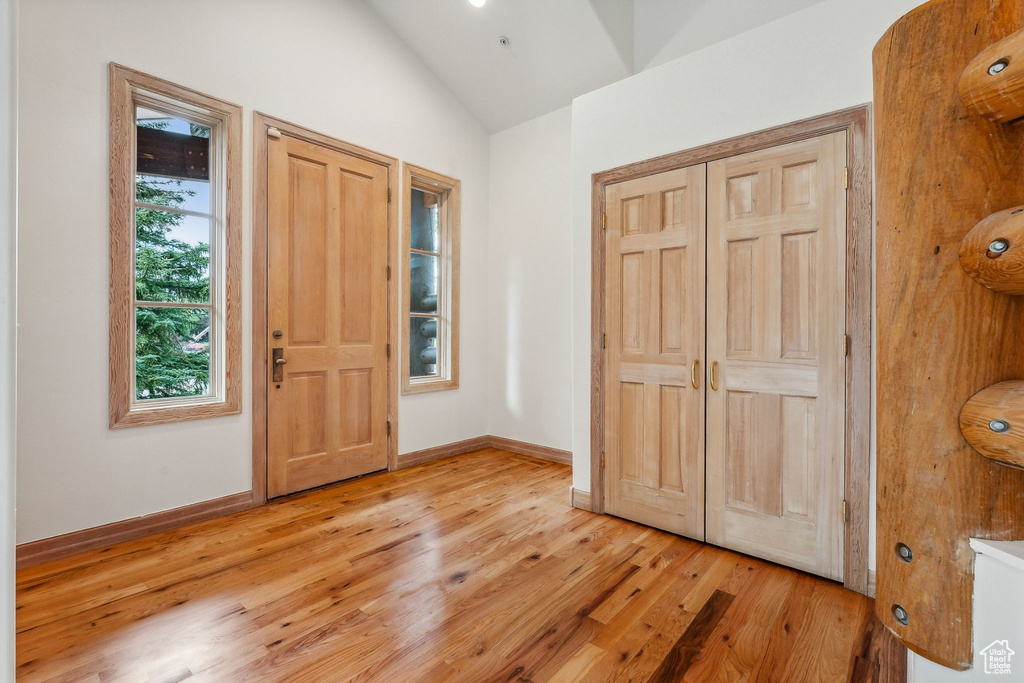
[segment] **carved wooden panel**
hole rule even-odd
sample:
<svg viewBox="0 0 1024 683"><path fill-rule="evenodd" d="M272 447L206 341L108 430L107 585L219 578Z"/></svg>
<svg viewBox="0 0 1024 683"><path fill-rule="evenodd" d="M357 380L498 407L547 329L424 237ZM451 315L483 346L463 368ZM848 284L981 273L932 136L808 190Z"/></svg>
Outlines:
<svg viewBox="0 0 1024 683"><path fill-rule="evenodd" d="M643 458L644 445L643 441L644 411L644 384L634 382L622 382L620 386L621 398L620 409L621 421L619 426L620 436L621 478L625 481L642 484Z"/></svg>
<svg viewBox="0 0 1024 683"><path fill-rule="evenodd" d="M682 464L688 455L687 451L691 446L693 433L702 429L702 425L692 424L689 415L692 411L688 410L688 388L684 386L661 386L660 390L661 458L660 488L677 492L684 493L703 486L703 482L689 480L684 477Z"/></svg>
<svg viewBox="0 0 1024 683"><path fill-rule="evenodd" d="M958 242L981 218L1024 201L1024 128L997 124L970 113L961 102L957 84L966 65L983 49L1024 25L1024 4L1016 0L932 0L901 19L878 41L874 53L877 202L877 448L878 452L877 611L880 618L911 649L946 666L962 669L972 665L973 556L968 538L1024 539L1024 472L996 464L969 448L959 429L959 412L973 394L996 381L1024 378L1024 299L998 294L973 281L958 263ZM911 547L912 561L903 561L896 549L901 542Z"/></svg>
<svg viewBox="0 0 1024 683"><path fill-rule="evenodd" d="M756 239L730 241L727 246L726 278L732 285L726 301L726 330L727 354L731 357L756 357L754 321L753 311L757 306L756 298L759 294L754 285L754 267Z"/></svg>
<svg viewBox="0 0 1024 683"><path fill-rule="evenodd" d="M309 372L307 373L292 373L287 378L288 390L291 395L293 410L291 436L292 442L291 451L287 454L290 460L325 453L327 446L326 423L326 372Z"/></svg>
<svg viewBox="0 0 1024 683"><path fill-rule="evenodd" d="M661 194L662 200L662 215L661 230L667 230L685 228L687 221L687 204L686 200L687 196L687 187L664 190Z"/></svg>
<svg viewBox="0 0 1024 683"><path fill-rule="evenodd" d="M379 203L375 202L375 178L340 168L339 175L341 204L340 209L341 219L339 228L340 248L331 266L338 273L337 282L330 296L341 303L337 320L339 331L337 337L342 344L371 344L374 340L374 325L378 323L379 314L365 303L372 300L378 283L375 272L380 266L367 256L374 254L377 236L369 226L382 219Z"/></svg>
<svg viewBox="0 0 1024 683"><path fill-rule="evenodd" d="M817 328L817 288L810 284L817 282L817 238L815 232L786 235L782 237L781 291L781 358L786 359L814 360L816 356Z"/></svg>
<svg viewBox="0 0 1024 683"><path fill-rule="evenodd" d="M645 309L649 306L644 285L643 255L639 253L622 254L621 261L621 294L623 302L629 302L629 305L623 305L620 310L621 323L620 327L621 335L621 345L623 350L635 353L642 353L644 346L644 329L642 325Z"/></svg>
<svg viewBox="0 0 1024 683"><path fill-rule="evenodd" d="M660 271L660 293L659 297L661 304L660 337L660 350L662 354L669 353L676 354L685 353L688 320L687 299L687 291L689 287L687 268L687 247L662 249L660 253L661 266Z"/></svg>
<svg viewBox="0 0 1024 683"><path fill-rule="evenodd" d="M643 215L644 197L640 196L624 200L621 205L622 220L622 235L633 235L643 233L644 213Z"/></svg>
<svg viewBox="0 0 1024 683"><path fill-rule="evenodd" d="M339 370L339 420L338 424L339 434L338 444L341 449L370 444L372 440L374 419L373 382L374 368L367 369Z"/></svg>
<svg viewBox="0 0 1024 683"><path fill-rule="evenodd" d="M291 342L296 345L323 345L326 340L325 319L327 268L327 168L325 164L294 156L287 156L289 189L294 200L287 215L291 280L288 284L288 308Z"/></svg>

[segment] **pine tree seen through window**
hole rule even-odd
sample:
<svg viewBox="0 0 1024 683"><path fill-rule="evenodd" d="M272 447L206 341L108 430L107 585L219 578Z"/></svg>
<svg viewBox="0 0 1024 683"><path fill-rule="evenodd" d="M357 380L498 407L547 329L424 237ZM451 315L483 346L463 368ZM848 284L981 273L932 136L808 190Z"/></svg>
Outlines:
<svg viewBox="0 0 1024 683"><path fill-rule="evenodd" d="M135 399L142 400L206 395L210 392L212 307L210 280L212 212L209 173L209 142L211 131L208 127L140 107L137 111L138 156L135 192ZM184 166L171 164L152 151L173 148L185 161Z"/></svg>

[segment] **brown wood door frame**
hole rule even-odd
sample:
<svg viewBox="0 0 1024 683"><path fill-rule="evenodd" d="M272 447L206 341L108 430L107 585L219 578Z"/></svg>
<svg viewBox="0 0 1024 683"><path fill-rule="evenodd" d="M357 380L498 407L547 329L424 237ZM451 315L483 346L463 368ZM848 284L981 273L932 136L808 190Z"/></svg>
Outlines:
<svg viewBox="0 0 1024 683"><path fill-rule="evenodd" d="M398 159L319 133L293 123L258 112L253 113L253 219L252 276L253 391L252 505L260 505L267 501L267 364L268 208L268 166L267 149L268 129L275 128L283 134L387 167L389 193L387 262L391 273L399 272L399 236L398 201L391 201L392 191L400 176ZM397 413L399 378L398 357L398 332L400 328L397 279L388 278L388 326L387 341L391 350L388 361L388 410L389 432L387 450L388 471L397 468Z"/></svg>
<svg viewBox="0 0 1024 683"><path fill-rule="evenodd" d="M604 482L602 462L604 447L604 362L603 335L605 331L604 233L605 191L607 185L837 132L847 132L849 183L847 202L846 325L849 343L846 377L847 412L846 416L845 495L847 510L844 557L844 586L859 593L869 594L869 518L871 502L869 496L871 408L872 234L872 155L870 128L870 103L592 174L591 426L591 507L595 513L604 513Z"/></svg>

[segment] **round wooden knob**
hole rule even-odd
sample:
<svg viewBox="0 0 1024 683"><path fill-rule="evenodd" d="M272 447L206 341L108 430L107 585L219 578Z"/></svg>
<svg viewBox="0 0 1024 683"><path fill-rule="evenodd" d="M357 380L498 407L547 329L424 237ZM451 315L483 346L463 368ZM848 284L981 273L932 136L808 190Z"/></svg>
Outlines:
<svg viewBox="0 0 1024 683"><path fill-rule="evenodd" d="M1014 33L985 49L972 60L962 74L959 85L960 96L966 107L974 113L999 123L1008 123L1024 117L1024 30Z"/></svg>
<svg viewBox="0 0 1024 683"><path fill-rule="evenodd" d="M984 456L1014 467L1024 468L1024 380L1011 380L992 385L975 394L964 406L960 414L960 428L965 438L972 447Z"/></svg>
<svg viewBox="0 0 1024 683"><path fill-rule="evenodd" d="M1024 294L1024 205L994 213L978 223L961 241L959 255L961 265L970 276L985 286L997 292L1014 295Z"/></svg>

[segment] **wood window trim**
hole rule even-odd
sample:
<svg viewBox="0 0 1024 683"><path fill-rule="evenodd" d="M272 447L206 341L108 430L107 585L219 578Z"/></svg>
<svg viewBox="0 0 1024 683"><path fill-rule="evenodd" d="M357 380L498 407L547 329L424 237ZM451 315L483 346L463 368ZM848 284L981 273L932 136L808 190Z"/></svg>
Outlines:
<svg viewBox="0 0 1024 683"><path fill-rule="evenodd" d="M846 325L849 343L846 379L847 413L846 417L845 492L847 519L845 529L844 586L859 593L869 594L869 518L871 502L869 494L872 397L871 393L872 257L872 170L870 122L870 104L855 107L595 173L592 177L591 360L591 443L590 462L592 511L604 513L604 483L602 461L604 449L604 358L603 341L605 300L603 215L605 189L607 185L836 132L846 131L848 144L849 190L847 198L847 246Z"/></svg>
<svg viewBox="0 0 1024 683"><path fill-rule="evenodd" d="M267 301L268 235L268 133L271 128L296 138L383 165L388 169L388 187L392 188L399 169L398 159L314 131L290 122L256 111L253 115L253 179L252 316L253 350L252 363L253 385L252 404L253 410L252 437L252 505L261 505L267 501L267 433L268 323ZM390 435L388 439L388 471L398 469L398 397L399 381L398 354L392 352L388 360L388 420L390 424ZM388 204L388 266L393 273L398 271L401 241L399 236L398 203L391 200ZM398 348L398 333L400 329L398 288L391 279L388 288L388 343L393 350Z"/></svg>
<svg viewBox="0 0 1024 683"><path fill-rule="evenodd" d="M406 162L403 166L403 233L402 256L402 290L403 294L401 348L406 350L410 336L411 314L408 298L410 289L411 195L413 189L442 193L441 248L440 253L442 273L439 302L439 322L450 321L446 335L447 343L442 345L441 369L437 378L411 378L408 358L402 355L402 394L412 394L457 389L459 385L459 273L461 198L461 181Z"/></svg>
<svg viewBox="0 0 1024 683"><path fill-rule="evenodd" d="M241 361L242 213L241 157L242 153L242 107L111 62L109 66L110 110L110 174L109 407L110 429L164 423L236 414L241 413L242 397ZM219 399L184 401L176 404L141 408L134 404L132 393L134 365L133 333L135 322L134 261L135 113L136 89L209 112L222 121L224 142L224 233L223 304L224 346L219 361L224 367L224 386Z"/></svg>

